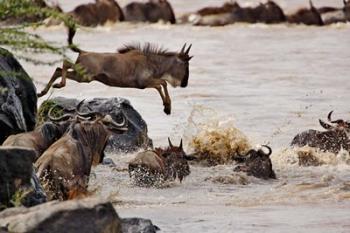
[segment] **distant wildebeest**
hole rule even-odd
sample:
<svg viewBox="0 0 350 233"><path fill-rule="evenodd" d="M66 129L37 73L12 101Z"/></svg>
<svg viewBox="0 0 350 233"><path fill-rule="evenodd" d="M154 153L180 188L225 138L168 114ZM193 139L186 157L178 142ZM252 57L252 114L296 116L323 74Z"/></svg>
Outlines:
<svg viewBox="0 0 350 233"><path fill-rule="evenodd" d="M289 23L298 24L313 25L320 26L324 25L323 21L322 20L321 15L318 10L314 7L311 0L309 1L310 5L310 9L304 8L303 8L292 14L287 16L287 20Z"/></svg>
<svg viewBox="0 0 350 233"><path fill-rule="evenodd" d="M184 88L188 85L189 73L189 62L193 56L189 56L191 45L186 49L186 43L179 53L167 51L153 46L148 43L142 48L138 45L127 45L123 48L118 50L118 53L101 53L84 51L77 48L72 45L72 40L75 33L75 29L69 28L68 43L73 51L80 54L74 64L65 59L62 68L58 67L45 88L38 96L40 97L46 94L52 85L55 88L61 88L65 86L66 82L66 78L74 80L78 82L90 82L95 80L111 86L126 88L136 88L140 89L151 88L155 88L159 93L163 101L164 111L167 115L171 113L171 100L167 88L167 81L174 87L180 86ZM71 69L77 65L83 68L85 73L83 74ZM53 85L54 81L62 76L61 82Z"/></svg>
<svg viewBox="0 0 350 233"><path fill-rule="evenodd" d="M131 161L129 163L129 174L136 184L142 186L149 186L154 185L166 180L174 180L177 178L181 181L190 174L190 169L188 161L194 159L193 157L186 155L183 149L182 144L182 139L178 147L173 146L169 138L168 139L169 143L169 147L165 148L166 149L158 148L152 150L141 152Z"/></svg>
<svg viewBox="0 0 350 233"><path fill-rule="evenodd" d="M40 156L47 148L61 137L64 133L70 124L69 119L72 115L70 114L66 114L59 118L53 118L49 115L50 119L54 122L46 122L36 128L32 131L18 134L9 136L4 142L2 146L15 146L27 148L34 150L36 152L36 156L35 160L37 160Z"/></svg>
<svg viewBox="0 0 350 233"><path fill-rule="evenodd" d="M245 172L249 175L251 175L258 178L267 179L276 179L276 176L274 171L272 167L272 163L270 157L270 156L272 152L271 148L265 145L262 146L266 148L270 151L267 153L265 153L262 148L258 150L254 150L254 149L248 151L245 155L240 155L232 157L235 161L239 163L243 163L243 165L239 165L235 167L234 171L239 172Z"/></svg>
<svg viewBox="0 0 350 233"><path fill-rule="evenodd" d="M72 199L87 194L87 189L91 168L103 161L105 147L111 130L122 133L127 130L125 116L119 123L112 120L110 115L104 115L99 114L91 120L84 120L86 115L82 116L79 114L71 125L66 133L57 141L49 147L35 163L37 170L37 175L40 179L48 196L49 201L56 199L63 200ZM90 113L93 115L98 113Z"/></svg>
<svg viewBox="0 0 350 233"><path fill-rule="evenodd" d="M350 2L348 2L345 0L343 0L344 5L343 8L326 7L322 7L317 9L320 14L325 25L341 22L346 22L350 20Z"/></svg>
<svg viewBox="0 0 350 233"><path fill-rule="evenodd" d="M99 25L103 25L108 22L124 21L124 16L122 11L118 3L114 0L96 0L96 2L94 3L83 4L76 7L75 9L67 13L70 15L76 20L78 24L85 26L91 26L93 27Z"/></svg>
<svg viewBox="0 0 350 233"><path fill-rule="evenodd" d="M311 129L307 131L301 133L295 136L291 143L291 146L296 146L300 147L307 146L317 148L322 151L326 151L334 153L338 153L342 149L346 150L350 152L350 137L349 139L350 131L350 122L345 121L341 119L337 120L332 120L331 116L333 112L332 110L328 115L328 120L331 124L326 123L320 119L319 121L320 125L327 131L320 131Z"/></svg>
<svg viewBox="0 0 350 233"><path fill-rule="evenodd" d="M226 2L220 7L206 7L201 9L196 12L191 14L185 15L182 19L183 22L189 22L193 24L193 25L202 26L222 26L233 23L232 13L235 8L240 8L240 7L237 2Z"/></svg>
<svg viewBox="0 0 350 233"><path fill-rule="evenodd" d="M134 2L130 3L123 8L124 13L126 21L143 22L148 22L155 23L161 20L164 22L169 22L174 25L176 22L175 14L171 5L167 0L151 0L145 3L139 2Z"/></svg>

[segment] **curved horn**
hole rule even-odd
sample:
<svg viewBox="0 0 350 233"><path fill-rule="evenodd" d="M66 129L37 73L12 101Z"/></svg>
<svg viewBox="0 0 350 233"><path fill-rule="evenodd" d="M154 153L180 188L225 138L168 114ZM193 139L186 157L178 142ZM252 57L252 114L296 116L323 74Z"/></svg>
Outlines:
<svg viewBox="0 0 350 233"><path fill-rule="evenodd" d="M264 147L268 149L269 150L267 154L264 155L270 156L272 154L272 150L271 147L270 147L266 145L262 145L262 147Z"/></svg>
<svg viewBox="0 0 350 233"><path fill-rule="evenodd" d="M180 52L180 53L184 53L187 43L185 43Z"/></svg>
<svg viewBox="0 0 350 233"><path fill-rule="evenodd" d="M319 122L322 127L328 130L332 128L333 128L333 126L326 123L320 119L319 118Z"/></svg>
<svg viewBox="0 0 350 233"><path fill-rule="evenodd" d="M168 142L170 147L173 147L172 143L169 137L168 138Z"/></svg>
<svg viewBox="0 0 350 233"><path fill-rule="evenodd" d="M309 0L310 7L311 9L315 8L313 4L312 0Z"/></svg>
<svg viewBox="0 0 350 233"><path fill-rule="evenodd" d="M331 116L333 112L332 110L328 115L328 120L332 123L340 124L344 123L344 120L340 119L336 120L331 120Z"/></svg>
<svg viewBox="0 0 350 233"><path fill-rule="evenodd" d="M68 114L70 113L65 114L60 117L56 117L52 116L52 113L53 109L58 105L56 105L51 108L50 109L48 113L48 116L51 121L55 122L60 121L67 120L73 116L73 114Z"/></svg>
<svg viewBox="0 0 350 233"><path fill-rule="evenodd" d="M102 118L102 122L104 122L108 123L117 128L117 129L122 128L126 126L126 119L124 115L123 114L122 121L123 122L119 123L117 122L112 119L111 115L108 114L106 115Z"/></svg>
<svg viewBox="0 0 350 233"><path fill-rule="evenodd" d="M327 117L328 121L331 122L332 122L331 118L333 111L334 110L330 111Z"/></svg>
<svg viewBox="0 0 350 233"><path fill-rule="evenodd" d="M183 144L182 137L180 143L179 148L182 149L183 149Z"/></svg>
<svg viewBox="0 0 350 233"><path fill-rule="evenodd" d="M190 45L187 49L185 53L186 54L188 55L190 50L192 46L192 44L190 44Z"/></svg>

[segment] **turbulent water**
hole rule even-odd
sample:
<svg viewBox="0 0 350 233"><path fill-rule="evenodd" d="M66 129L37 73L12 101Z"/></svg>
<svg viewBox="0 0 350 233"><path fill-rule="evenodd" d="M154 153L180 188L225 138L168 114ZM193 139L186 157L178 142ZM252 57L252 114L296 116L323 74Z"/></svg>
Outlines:
<svg viewBox="0 0 350 233"><path fill-rule="evenodd" d="M179 50L185 42L192 43L189 86L185 88L169 89L172 100L172 116L164 115L161 99L156 90L149 89L143 90L124 89L109 87L99 83L81 84L68 80L67 87L52 92L50 96L61 96L83 98L122 96L129 99L148 123L150 136L156 146L165 146L169 135L175 144L183 137L188 151L192 149L190 145L191 140L203 127L224 124L228 128L238 128L249 140L252 145L268 143L273 149L272 161L278 180L264 181L233 172L233 165L221 165L213 167L191 165L191 175L181 184L177 182L171 183L162 188L138 188L131 183L126 170L128 162L135 154L109 154L118 167L98 166L92 176L91 187L97 188L96 195L113 200L120 216L137 216L149 218L165 232L350 232L350 159L348 153L343 152L338 155L314 153L325 165L317 167L298 167L297 152L289 148L289 143L297 133L310 128L320 129L318 118L325 119L329 110L334 110L334 117L350 119L349 93L350 24L340 24L324 27L315 27L284 25L269 26L261 24L252 25L240 24L216 28L204 27L193 27L189 25L139 24L122 23L91 29L84 28L78 31L75 41L81 48L94 51L113 51L125 44L132 42L153 42L171 50ZM24 62L25 68L34 79L38 89L42 89L56 67L35 66ZM223 1L173 0L173 4L177 15L208 5L217 5ZM59 27L40 28L35 31L47 39L66 44L66 29ZM278 1L288 12L307 4L307 1ZM70 10L81 1L60 1L65 10ZM328 5L341 6L341 1L315 1L316 6ZM75 58L76 54L70 53L71 59ZM119 1L122 6L128 1Z"/></svg>

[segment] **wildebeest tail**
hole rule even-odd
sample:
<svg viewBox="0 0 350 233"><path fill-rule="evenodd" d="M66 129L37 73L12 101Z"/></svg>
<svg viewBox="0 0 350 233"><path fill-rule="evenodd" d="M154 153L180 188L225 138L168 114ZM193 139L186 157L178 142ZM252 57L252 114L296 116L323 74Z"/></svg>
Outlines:
<svg viewBox="0 0 350 233"><path fill-rule="evenodd" d="M76 32L76 28L74 26L70 26L68 29L68 44L70 49L75 52L80 53L81 51L82 50L78 48L78 47L73 44L73 38Z"/></svg>

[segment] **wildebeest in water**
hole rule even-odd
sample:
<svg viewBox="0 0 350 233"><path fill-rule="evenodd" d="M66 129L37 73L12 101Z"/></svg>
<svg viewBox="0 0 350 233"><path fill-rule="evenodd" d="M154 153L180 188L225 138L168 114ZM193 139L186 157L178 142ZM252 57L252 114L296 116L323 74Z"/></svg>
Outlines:
<svg viewBox="0 0 350 233"><path fill-rule="evenodd" d="M320 26L324 25L321 16L319 12L313 5L312 1L311 0L309 1L310 7L310 9L304 8L299 10L293 14L287 16L287 21L290 23L298 24L313 25Z"/></svg>
<svg viewBox="0 0 350 233"><path fill-rule="evenodd" d="M164 111L167 115L171 113L171 100L167 88L167 81L174 87L180 86L184 88L188 86L189 72L189 62L193 56L189 56L191 45L187 48L185 43L180 52L169 52L151 45L147 44L142 48L138 45L127 45L123 48L118 50L118 53L101 53L84 51L72 45L72 40L76 30L70 27L69 31L68 42L73 51L80 54L74 64L64 59L62 68L58 67L43 91L38 94L39 97L45 95L52 85L55 88L61 88L65 86L67 78L80 82L90 82L95 80L111 86L126 88L136 88L140 89L151 88L155 88L159 93L163 101ZM83 74L72 69L76 64L84 69L85 73ZM61 83L53 84L61 76Z"/></svg>
<svg viewBox="0 0 350 233"><path fill-rule="evenodd" d="M123 9L126 21L145 22L150 22L154 23L161 20L165 22L169 22L175 25L176 21L175 15L170 3L166 0L151 0L145 3L139 2L133 2L125 6Z"/></svg>
<svg viewBox="0 0 350 233"><path fill-rule="evenodd" d="M67 132L57 141L49 147L35 163L37 170L37 175L41 180L49 200L57 199L61 200L65 200L83 196L87 194L87 189L91 168L91 166L95 166L103 161L104 155L104 150L111 130L122 133L127 130L125 117L119 122L115 122L110 115L102 115L99 113L88 113L81 115L77 115L75 121L70 126ZM90 115L89 121L85 119Z"/></svg>
<svg viewBox="0 0 350 233"><path fill-rule="evenodd" d="M187 160L193 160L194 157L186 155L183 149L182 139L179 146L173 146L173 145L168 137L169 147L165 148L157 148L154 150L150 150L139 153L133 160L129 162L129 174L136 184L142 186L149 186L158 184L166 180L174 180L177 178L181 181L190 174L190 168Z"/></svg>
<svg viewBox="0 0 350 233"><path fill-rule="evenodd" d="M249 175L251 175L258 178L267 179L276 179L276 176L274 171L272 167L272 163L270 158L271 152L272 154L272 149L266 145L262 145L269 150L268 153L265 153L262 148L258 150L253 150L255 149L250 150L244 155L238 155L232 158L239 163L244 163L241 165L237 165L239 166L235 167L234 171L239 172L245 172Z"/></svg>
<svg viewBox="0 0 350 233"><path fill-rule="evenodd" d="M328 151L334 153L338 153L342 149L346 150L350 152L350 141L349 137L350 133L350 122L345 121L341 119L336 120L332 120L331 118L333 111L328 114L328 121L332 124L328 124L320 119L319 120L320 125L327 131L320 131L311 129L307 131L303 132L299 134L294 137L291 143L292 146L297 146L299 147L308 146L320 149L322 151Z"/></svg>

